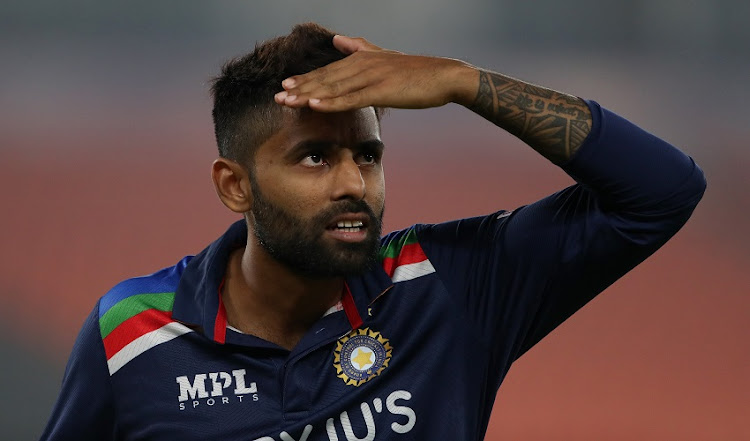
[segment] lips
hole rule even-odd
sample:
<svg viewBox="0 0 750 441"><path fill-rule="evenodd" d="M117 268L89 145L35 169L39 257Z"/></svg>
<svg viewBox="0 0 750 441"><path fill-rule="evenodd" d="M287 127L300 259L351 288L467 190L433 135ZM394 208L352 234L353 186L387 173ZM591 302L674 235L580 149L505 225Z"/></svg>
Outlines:
<svg viewBox="0 0 750 441"><path fill-rule="evenodd" d="M369 216L365 213L348 213L336 216L327 224L326 231L329 236L339 241L345 242L356 243L364 241L368 236L368 232Z"/></svg>
<svg viewBox="0 0 750 441"><path fill-rule="evenodd" d="M369 217L363 213L350 213L337 216L325 227L329 230L333 230L353 233L358 232L367 228Z"/></svg>

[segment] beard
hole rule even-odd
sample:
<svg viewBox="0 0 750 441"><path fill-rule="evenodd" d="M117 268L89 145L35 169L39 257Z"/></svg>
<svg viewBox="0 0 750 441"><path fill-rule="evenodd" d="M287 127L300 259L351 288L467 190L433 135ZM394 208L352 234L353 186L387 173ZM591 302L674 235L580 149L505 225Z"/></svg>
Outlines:
<svg viewBox="0 0 750 441"><path fill-rule="evenodd" d="M272 202L262 193L256 180L251 173L250 182L253 195L252 216L251 220L256 238L261 246L276 260L300 275L312 278L345 277L362 274L376 264L380 245L383 211L377 216L365 201L343 200L322 211L311 218L307 219L292 214ZM366 238L360 242L354 243L325 240L325 232L334 217L349 213L364 213L368 217Z"/></svg>

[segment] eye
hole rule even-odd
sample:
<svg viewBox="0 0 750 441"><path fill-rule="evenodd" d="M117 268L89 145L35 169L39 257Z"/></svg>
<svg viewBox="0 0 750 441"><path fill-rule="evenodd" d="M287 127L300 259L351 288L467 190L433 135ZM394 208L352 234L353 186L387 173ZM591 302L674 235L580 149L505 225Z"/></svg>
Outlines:
<svg viewBox="0 0 750 441"><path fill-rule="evenodd" d="M307 155L301 160L301 165L309 167L317 167L327 164L322 154L318 153L312 153Z"/></svg>
<svg viewBox="0 0 750 441"><path fill-rule="evenodd" d="M367 152L363 152L358 155L358 159L357 161L359 165L372 165L376 164L378 160L378 156L372 153Z"/></svg>

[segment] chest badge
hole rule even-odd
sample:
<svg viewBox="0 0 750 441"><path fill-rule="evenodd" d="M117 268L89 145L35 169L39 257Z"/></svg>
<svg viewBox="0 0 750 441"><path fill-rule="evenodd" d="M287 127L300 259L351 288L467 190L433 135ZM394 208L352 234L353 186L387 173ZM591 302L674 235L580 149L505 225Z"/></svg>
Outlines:
<svg viewBox="0 0 750 441"><path fill-rule="evenodd" d="M355 330L338 340L334 352L334 365L338 377L342 379L347 385L359 386L382 373L388 365L392 355L392 349L388 339L384 338L379 332L365 328Z"/></svg>

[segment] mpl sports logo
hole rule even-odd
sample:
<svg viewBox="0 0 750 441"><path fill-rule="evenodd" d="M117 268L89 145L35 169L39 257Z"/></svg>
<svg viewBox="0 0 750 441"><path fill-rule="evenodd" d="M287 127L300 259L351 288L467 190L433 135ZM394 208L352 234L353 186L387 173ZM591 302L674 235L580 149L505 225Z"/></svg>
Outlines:
<svg viewBox="0 0 750 441"><path fill-rule="evenodd" d="M194 409L203 406L209 406L224 405L232 403L241 403L247 401L259 401L256 382L246 383L246 369L239 369L228 372L216 372L196 374L191 378L184 376L176 377L176 381L179 386L179 394L178 398L180 411L190 408Z"/></svg>

